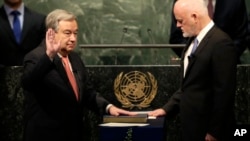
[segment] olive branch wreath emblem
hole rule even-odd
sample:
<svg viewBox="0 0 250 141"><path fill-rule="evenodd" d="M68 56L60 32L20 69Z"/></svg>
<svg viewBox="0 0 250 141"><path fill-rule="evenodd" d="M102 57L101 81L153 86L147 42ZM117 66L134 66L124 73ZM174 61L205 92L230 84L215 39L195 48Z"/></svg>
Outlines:
<svg viewBox="0 0 250 141"><path fill-rule="evenodd" d="M157 81L153 75L149 72L147 72L147 75L139 71L132 71L123 75L123 72L122 72L118 75L117 76L114 82L114 92L116 96L118 101L122 103L122 107L131 109L135 107L139 108L140 109L145 108L150 106L150 104L155 97L157 92L158 87L157 85ZM133 94L134 97L139 97L142 98L136 102L134 102L128 95L128 93ZM145 95L145 92L142 90L146 87L143 87L146 82L148 90ZM143 85L138 90L137 86L139 85ZM125 80L127 81L126 85L123 85L123 84ZM140 93L136 93L135 90L138 91L140 91ZM133 85L132 86L128 86L131 85ZM132 89L131 87L132 87L134 88ZM132 75L132 79L131 77Z"/></svg>

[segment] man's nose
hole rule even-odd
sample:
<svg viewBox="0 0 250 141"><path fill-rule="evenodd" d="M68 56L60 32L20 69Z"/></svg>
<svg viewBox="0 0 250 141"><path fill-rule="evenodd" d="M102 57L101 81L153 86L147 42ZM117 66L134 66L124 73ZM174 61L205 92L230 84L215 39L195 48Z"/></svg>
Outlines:
<svg viewBox="0 0 250 141"><path fill-rule="evenodd" d="M77 35L73 33L72 33L69 38L71 41L75 41L77 39Z"/></svg>

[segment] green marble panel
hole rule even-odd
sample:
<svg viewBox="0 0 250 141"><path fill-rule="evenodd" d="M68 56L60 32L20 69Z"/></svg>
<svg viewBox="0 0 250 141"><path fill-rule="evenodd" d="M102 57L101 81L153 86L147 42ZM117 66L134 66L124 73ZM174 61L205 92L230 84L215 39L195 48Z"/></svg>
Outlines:
<svg viewBox="0 0 250 141"><path fill-rule="evenodd" d="M173 59L177 58L176 57L175 55L170 55L172 54L172 50L168 47L164 48L146 48L142 47L132 48L127 47L121 48L102 48L104 49L98 48L82 48L79 52L86 65L167 65L178 64L178 62L173 62Z"/></svg>
<svg viewBox="0 0 250 141"><path fill-rule="evenodd" d="M47 14L51 11L58 8L71 11L77 15L79 26L78 45L99 44L168 44L173 0L22 0L30 8L42 13ZM133 65L137 64L144 65L159 65L157 64L168 65L172 58L177 57L171 49L167 48L163 50L161 49L150 49L138 48L133 50L133 53L130 57L131 60L124 65ZM112 49L108 49L82 50L78 48L78 52L85 60L86 64L91 65L108 64L102 62L101 57L112 57L115 51ZM241 58L243 64L250 63L249 51L247 49L243 54ZM120 49L118 57L124 60L124 56L132 52L128 50ZM250 9L250 1L245 0L248 10ZM1 0L0 4L2 4Z"/></svg>

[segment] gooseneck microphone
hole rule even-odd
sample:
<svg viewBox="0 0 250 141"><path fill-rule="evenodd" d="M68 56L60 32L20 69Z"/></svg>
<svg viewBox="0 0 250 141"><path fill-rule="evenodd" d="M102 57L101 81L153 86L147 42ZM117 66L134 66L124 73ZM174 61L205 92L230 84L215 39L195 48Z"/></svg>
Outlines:
<svg viewBox="0 0 250 141"><path fill-rule="evenodd" d="M154 62L155 64L159 64L158 56L158 52L157 49L152 48L151 50L155 57L154 58ZM154 39L152 35L152 31L149 27L147 30L148 37L149 35L150 44L155 44L155 43Z"/></svg>
<svg viewBox="0 0 250 141"><path fill-rule="evenodd" d="M151 45L152 44L156 43L154 41L153 35L152 37L152 31L149 27L147 30L147 31L150 41Z"/></svg>
<svg viewBox="0 0 250 141"><path fill-rule="evenodd" d="M120 42L121 45L122 43L125 35L128 31L129 30L125 27L124 29L123 27L123 31L122 36Z"/></svg>

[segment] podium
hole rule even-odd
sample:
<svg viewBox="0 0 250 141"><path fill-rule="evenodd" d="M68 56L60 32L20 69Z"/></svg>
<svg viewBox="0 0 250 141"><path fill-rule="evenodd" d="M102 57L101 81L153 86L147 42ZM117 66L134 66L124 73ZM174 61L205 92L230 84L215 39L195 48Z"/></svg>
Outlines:
<svg viewBox="0 0 250 141"><path fill-rule="evenodd" d="M99 139L101 141L166 141L166 134L165 121L165 117L158 117L155 119L151 119L149 118L146 124L149 124L145 126L112 126L114 127L106 126L99 126L99 131L100 129L99 136L100 134Z"/></svg>

